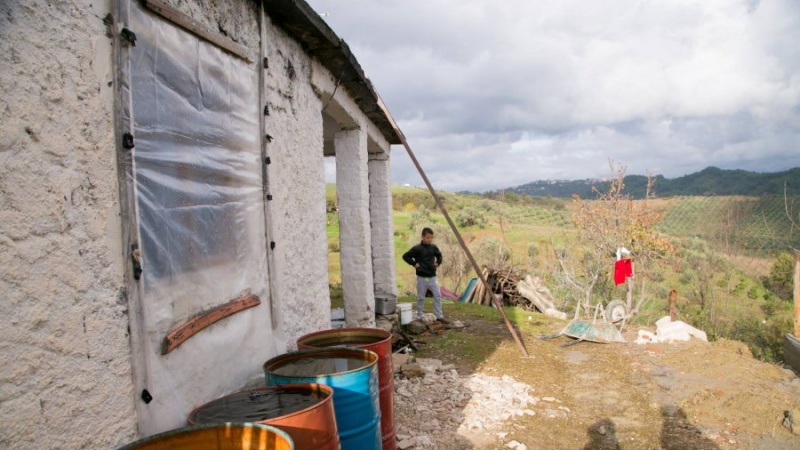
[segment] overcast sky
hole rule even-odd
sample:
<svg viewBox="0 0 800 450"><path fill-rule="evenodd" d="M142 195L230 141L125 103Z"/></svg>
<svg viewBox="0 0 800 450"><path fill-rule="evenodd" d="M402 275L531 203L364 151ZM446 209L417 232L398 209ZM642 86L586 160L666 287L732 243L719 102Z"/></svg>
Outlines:
<svg viewBox="0 0 800 450"><path fill-rule="evenodd" d="M600 178L609 175L609 158L627 167L627 174L661 174L670 179L711 167L771 172L800 166L800 0L501 0L306 0L349 46L384 100L436 189L481 191L515 186L536 180ZM392 179L398 184L424 185L402 146L392 147Z"/></svg>

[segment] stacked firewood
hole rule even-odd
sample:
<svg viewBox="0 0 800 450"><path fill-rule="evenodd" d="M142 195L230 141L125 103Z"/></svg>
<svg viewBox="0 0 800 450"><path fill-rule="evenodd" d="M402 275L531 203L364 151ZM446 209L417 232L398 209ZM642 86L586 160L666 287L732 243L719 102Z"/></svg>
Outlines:
<svg viewBox="0 0 800 450"><path fill-rule="evenodd" d="M471 295L464 301L484 305L492 305L492 294L497 295L502 294L503 305L519 305L525 302L523 297L517 292L516 285L522 276L513 268L495 270L487 267L484 267L482 272L483 276L488 282L491 288L490 291L479 279Z"/></svg>
<svg viewBox="0 0 800 450"><path fill-rule="evenodd" d="M484 279L488 282L489 288L479 279L475 287L465 300L467 302L490 306L494 306L493 297L501 298L504 306L518 306L529 311L537 310L547 315L562 318L567 317L564 313L557 310L552 295L539 278L528 275L523 275L513 268L495 270L484 266L482 273Z"/></svg>

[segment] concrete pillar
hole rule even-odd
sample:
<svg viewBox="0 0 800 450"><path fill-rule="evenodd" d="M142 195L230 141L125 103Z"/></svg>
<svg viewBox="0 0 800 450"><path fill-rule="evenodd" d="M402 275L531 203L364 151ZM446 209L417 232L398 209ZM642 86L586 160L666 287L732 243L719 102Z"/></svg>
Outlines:
<svg viewBox="0 0 800 450"><path fill-rule="evenodd" d="M369 165L370 213L372 248L372 260L374 284L374 291L377 296L388 294L397 295L395 264L395 254L392 215L392 204L389 150L374 154L370 154Z"/></svg>
<svg viewBox="0 0 800 450"><path fill-rule="evenodd" d="M360 129L349 129L337 132L334 139L336 163L337 197L339 210L341 274L346 326L351 327L375 327L375 304L371 250L370 207L368 173L368 145L367 134Z"/></svg>

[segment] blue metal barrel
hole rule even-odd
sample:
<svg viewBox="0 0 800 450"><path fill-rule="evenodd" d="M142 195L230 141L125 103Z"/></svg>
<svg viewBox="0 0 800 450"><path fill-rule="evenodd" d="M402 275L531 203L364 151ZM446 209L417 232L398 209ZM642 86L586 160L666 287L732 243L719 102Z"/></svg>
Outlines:
<svg viewBox="0 0 800 450"><path fill-rule="evenodd" d="M264 365L266 384L270 386L299 383L316 383L330 386L334 390L333 401L334 409L342 450L381 450L381 444L378 363L378 355L371 351L355 348L326 348L291 352L268 360Z"/></svg>

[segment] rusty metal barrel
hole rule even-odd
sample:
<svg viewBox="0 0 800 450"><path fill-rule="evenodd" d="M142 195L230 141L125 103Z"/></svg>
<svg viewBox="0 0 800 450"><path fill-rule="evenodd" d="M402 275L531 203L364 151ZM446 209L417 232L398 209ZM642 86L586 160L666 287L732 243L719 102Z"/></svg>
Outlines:
<svg viewBox="0 0 800 450"><path fill-rule="evenodd" d="M193 410L188 417L189 425L229 422L245 422L260 423L276 427L286 432L291 437L297 449L330 450L337 450L341 449L333 404L333 389L327 385L306 383L247 389L216 399Z"/></svg>
<svg viewBox="0 0 800 450"><path fill-rule="evenodd" d="M342 450L377 450L381 448L380 419L381 414L378 395L378 355L368 350L353 348L328 348L297 351L274 357L264 364L265 379L267 386L302 383L316 383L328 385L334 389L333 402Z"/></svg>
<svg viewBox="0 0 800 450"><path fill-rule="evenodd" d="M304 335L297 339L298 349L328 348L344 346L365 349L378 354L379 390L379 400L381 412L381 422L382 450L396 450L396 438L394 412L394 375L392 359L392 334L385 330L374 328L343 328L325 330Z"/></svg>
<svg viewBox="0 0 800 450"><path fill-rule="evenodd" d="M274 427L262 424L244 423L225 423L223 424L213 424L181 428L148 437L122 447L117 450L294 450L294 445L290 437L285 432Z"/></svg>

